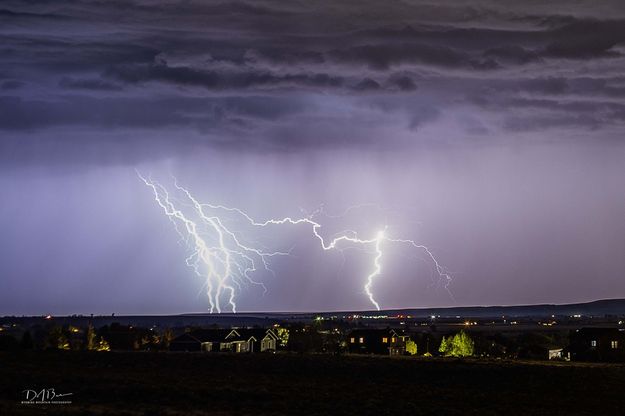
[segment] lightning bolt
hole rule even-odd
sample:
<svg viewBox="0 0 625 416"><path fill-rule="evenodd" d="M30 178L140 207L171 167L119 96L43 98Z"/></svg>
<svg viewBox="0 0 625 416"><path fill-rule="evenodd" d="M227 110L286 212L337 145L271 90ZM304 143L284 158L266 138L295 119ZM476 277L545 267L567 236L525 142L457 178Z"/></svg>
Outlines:
<svg viewBox="0 0 625 416"><path fill-rule="evenodd" d="M204 279L211 312L222 313L221 298L225 296L232 311L236 312L236 293L235 286L240 289L245 282L260 286L266 291L264 284L253 279L252 275L260 269L275 275L270 266L270 258L287 255L291 252L267 251L257 248L245 241L226 225L226 220L217 213L235 214L253 227L263 228L284 225L307 225L324 251L337 250L342 251L346 245L357 246L362 248L373 247L373 269L366 279L363 290L377 310L381 309L374 296L372 288L376 278L382 274L383 243L393 243L407 245L422 252L431 264L433 273L443 280L445 289L451 294L449 287L452 278L440 264L429 248L412 240L387 237L388 226L381 230L372 238L360 238L357 232L352 230L344 230L326 239L320 232L322 225L313 218L323 213L323 206L306 216L298 218L288 217L258 221L239 208L200 202L174 178L174 187L184 198L183 202L169 194L166 188L158 182L143 176L137 170L137 175L152 191L155 200L173 224L176 231L192 252L185 262L194 270L195 274ZM352 209L368 205L362 205L348 208L345 213ZM340 216L331 216L323 214L330 218L340 218Z"/></svg>

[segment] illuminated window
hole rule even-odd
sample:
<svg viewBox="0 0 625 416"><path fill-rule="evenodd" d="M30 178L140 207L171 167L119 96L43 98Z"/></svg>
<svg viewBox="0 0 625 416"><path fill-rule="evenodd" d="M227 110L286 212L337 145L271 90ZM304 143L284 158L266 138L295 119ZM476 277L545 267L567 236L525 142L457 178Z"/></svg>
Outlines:
<svg viewBox="0 0 625 416"><path fill-rule="evenodd" d="M392 343L395 343L396 342L396 338L394 337L392 337L391 340Z"/></svg>
<svg viewBox="0 0 625 416"><path fill-rule="evenodd" d="M611 341L611 348L613 349L617 349L618 347L618 341Z"/></svg>
<svg viewBox="0 0 625 416"><path fill-rule="evenodd" d="M353 337L351 338L350 339L350 343L355 343L355 338Z"/></svg>
<svg viewBox="0 0 625 416"><path fill-rule="evenodd" d="M364 343L364 338L362 337L359 338L359 343Z"/></svg>
<svg viewBox="0 0 625 416"><path fill-rule="evenodd" d="M596 340L592 340L591 343L591 347L595 347L597 346L597 342Z"/></svg>
<svg viewBox="0 0 625 416"><path fill-rule="evenodd" d="M388 339L387 337L383 337L382 340L383 343L388 343Z"/></svg>

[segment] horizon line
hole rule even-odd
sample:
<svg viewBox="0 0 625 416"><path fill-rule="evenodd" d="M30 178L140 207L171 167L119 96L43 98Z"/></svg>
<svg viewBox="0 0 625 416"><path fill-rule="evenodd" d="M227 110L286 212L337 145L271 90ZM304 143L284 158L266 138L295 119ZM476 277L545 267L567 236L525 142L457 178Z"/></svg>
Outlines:
<svg viewBox="0 0 625 416"><path fill-rule="evenodd" d="M0 317L38 317L42 316L63 317L72 317L76 316L89 317L112 317L143 316L147 317L160 316L191 316L195 315L210 316L233 316L254 315L270 314L281 315L307 315L312 314L355 313L364 314L362 313L381 314L387 312L413 310L427 310L444 309L448 310L468 308L503 308L526 307L555 306L564 306L585 305L599 302L612 301L625 301L625 298L605 298L594 300L568 303L548 303L526 304L494 305L451 306L437 307L413 307L395 308L376 310L338 310L316 311L252 311L230 312L213 313L207 312L188 312L168 314L139 314L125 313L119 314L115 312L108 314L83 313L65 314L54 314L48 313L25 315L3 315Z"/></svg>

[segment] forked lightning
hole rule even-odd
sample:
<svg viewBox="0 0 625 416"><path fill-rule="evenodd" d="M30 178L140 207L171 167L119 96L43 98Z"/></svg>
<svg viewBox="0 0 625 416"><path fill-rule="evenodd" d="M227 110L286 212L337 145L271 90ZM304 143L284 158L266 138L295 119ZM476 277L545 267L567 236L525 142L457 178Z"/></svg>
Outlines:
<svg viewBox="0 0 625 416"><path fill-rule="evenodd" d="M183 201L171 195L163 185L136 172L138 176L152 191L155 200L173 224L182 241L187 245L191 252L186 261L196 274L204 279L211 312L222 312L221 300L225 298L232 311L236 312L236 291L245 283L261 286L266 291L264 284L254 279L254 275L261 271L272 273L269 262L272 257L288 255L286 251L269 251L259 248L225 225L233 213L252 227L265 227L285 225L305 225L309 226L313 236L318 239L323 250L341 250L341 246L349 245L373 248L373 269L366 279L363 290L372 304L380 311L380 306L374 296L372 289L375 279L382 274L383 246L387 243L392 243L409 245L425 254L425 259L431 263L433 272L442 280L446 290L452 278L440 264L428 247L407 239L392 238L387 235L387 228L378 231L374 237L364 239L359 237L357 232L350 230L344 231L327 240L320 233L322 225L313 218L321 212L317 210L310 215L299 218L289 217L257 221L241 209L199 202L191 193L174 179L174 186L178 194L184 196Z"/></svg>

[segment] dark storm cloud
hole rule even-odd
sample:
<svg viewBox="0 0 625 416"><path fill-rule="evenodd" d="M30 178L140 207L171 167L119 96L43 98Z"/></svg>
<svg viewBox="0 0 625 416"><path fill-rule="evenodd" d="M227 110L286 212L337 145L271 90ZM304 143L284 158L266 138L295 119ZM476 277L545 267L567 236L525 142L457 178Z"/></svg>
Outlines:
<svg viewBox="0 0 625 416"><path fill-rule="evenodd" d="M417 86L413 80L408 76L404 76L398 75L400 76L393 76L389 78L389 84L393 85L404 91L413 91L417 89Z"/></svg>
<svg viewBox="0 0 625 416"><path fill-rule="evenodd" d="M24 85L26 85L24 83L19 81L13 80L9 80L7 81L3 81L0 85L0 89L5 90L13 90L18 89Z"/></svg>
<svg viewBox="0 0 625 416"><path fill-rule="evenodd" d="M550 56L560 57L574 59L578 59L598 57L611 57L622 56L622 53L612 50L616 45L625 42L625 20L606 20L602 21L586 20L571 23L552 31L551 35L556 39L547 45L546 50L546 54Z"/></svg>
<svg viewBox="0 0 625 416"><path fill-rule="evenodd" d="M511 45L509 46L501 46L489 49L484 52L484 56L495 60L504 64L523 65L540 59L539 52L527 49L521 46L515 45Z"/></svg>
<svg viewBox="0 0 625 416"><path fill-rule="evenodd" d="M59 85L61 87L69 89L77 89L111 91L117 91L121 90L121 86L99 79L94 78L88 79L77 79L65 77L60 80Z"/></svg>
<svg viewBox="0 0 625 416"><path fill-rule="evenodd" d="M129 83L139 83L151 81L157 81L181 85L200 87L208 89L248 89L254 87L268 87L288 84L310 87L340 87L343 83L343 78L322 73L314 74L288 74L280 75L265 71L253 71L234 73L199 70L187 67L170 67L165 62L156 64L113 67L106 71L104 75Z"/></svg>
<svg viewBox="0 0 625 416"><path fill-rule="evenodd" d="M68 17L62 15L47 13L37 13L21 12L17 12L10 10L4 9L0 9L0 20L6 19L5 22L11 22L7 19L36 19L40 20L61 19L65 19Z"/></svg>
<svg viewBox="0 0 625 416"><path fill-rule="evenodd" d="M369 78L365 78L357 84L354 87L355 90L363 91L370 90L379 90L381 87L379 83Z"/></svg>
<svg viewBox="0 0 625 416"><path fill-rule="evenodd" d="M277 97L213 98L164 98L160 99L134 98L98 98L74 95L61 97L56 101L27 100L14 96L0 97L0 126L6 130L34 130L50 127L77 125L111 129L122 129L126 127L135 127L192 126L204 130L229 124L234 120L245 118L260 120L272 120L302 111L304 105L296 100L284 100Z"/></svg>
<svg viewBox="0 0 625 416"><path fill-rule="evenodd" d="M122 63L127 64L153 61L159 50L146 46L138 45L131 42L108 42L104 37L100 40L92 41L78 41L70 39L51 39L46 36L18 35L12 34L10 35L0 35L0 41L2 45L0 52L2 59L0 64L8 70L17 72L24 70L55 74L59 73L89 71L100 71L108 66Z"/></svg>
<svg viewBox="0 0 625 416"><path fill-rule="evenodd" d="M333 60L342 64L365 64L373 69L386 70L393 66L414 63L453 68L492 69L497 68L497 62L490 60L476 60L467 55L446 47L436 47L420 44L386 44L357 46L340 50L330 50L327 55Z"/></svg>
<svg viewBox="0 0 625 416"><path fill-rule="evenodd" d="M471 123L461 122L453 136L474 135L476 124L485 135L520 131L518 118L538 132L542 126L565 126L570 118L578 128L590 130L622 128L619 109L595 102L623 100L625 88L625 14L616 1L589 8L590 3L567 4L566 14L561 13L563 3L521 5L483 0L469 6L450 1L433 3L419 2L312 2L300 3L276 1L240 2L96 2L75 0L66 2L6 1L0 12L0 71L5 79L0 87L4 93L0 131L32 131L49 126L70 131L75 126L92 127L100 132L137 128L147 129L175 125L194 133L220 132L224 141L238 148L241 138L237 129L258 131L257 143L292 149L331 144L351 128L344 123L355 122L364 129L367 120L374 120L378 128L395 130L400 148L419 139L426 126L441 130L455 113L470 114ZM268 99L261 107L280 104L298 111L277 111L270 116L251 116L214 103L222 99L253 102L259 95ZM531 119L545 110L539 99L558 96L549 102L568 116ZM346 139L337 140L344 146L376 143L375 138L361 133L352 145ZM315 133L297 134L303 123L313 123ZM383 100L397 100L390 111L379 106ZM523 116L513 113L527 99Z"/></svg>

